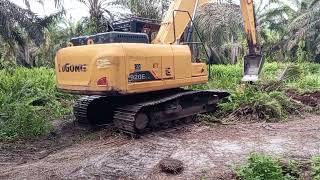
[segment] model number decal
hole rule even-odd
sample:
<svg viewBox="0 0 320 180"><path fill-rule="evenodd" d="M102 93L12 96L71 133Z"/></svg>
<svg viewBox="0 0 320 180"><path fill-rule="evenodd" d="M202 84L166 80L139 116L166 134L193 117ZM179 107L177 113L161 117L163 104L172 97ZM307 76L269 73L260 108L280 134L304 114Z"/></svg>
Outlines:
<svg viewBox="0 0 320 180"><path fill-rule="evenodd" d="M149 81L156 80L156 78L148 71L143 71L139 72L135 72L130 74L129 73L128 82L138 82Z"/></svg>
<svg viewBox="0 0 320 180"><path fill-rule="evenodd" d="M129 78L132 80L145 80L146 79L146 75L144 74L131 74Z"/></svg>

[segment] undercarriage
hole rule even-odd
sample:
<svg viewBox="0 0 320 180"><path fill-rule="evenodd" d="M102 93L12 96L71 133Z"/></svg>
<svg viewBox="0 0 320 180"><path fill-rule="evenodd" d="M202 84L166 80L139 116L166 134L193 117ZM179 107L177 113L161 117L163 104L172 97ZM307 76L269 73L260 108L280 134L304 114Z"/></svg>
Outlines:
<svg viewBox="0 0 320 180"><path fill-rule="evenodd" d="M182 119L189 119L198 114L211 112L215 111L220 100L230 95L228 92L215 90L203 91L195 91L180 89L176 89L132 95L112 96L86 96L78 100L74 107L74 114L78 122L89 124L106 124L113 123L122 132L129 135L137 137L160 127L164 124L169 124Z"/></svg>

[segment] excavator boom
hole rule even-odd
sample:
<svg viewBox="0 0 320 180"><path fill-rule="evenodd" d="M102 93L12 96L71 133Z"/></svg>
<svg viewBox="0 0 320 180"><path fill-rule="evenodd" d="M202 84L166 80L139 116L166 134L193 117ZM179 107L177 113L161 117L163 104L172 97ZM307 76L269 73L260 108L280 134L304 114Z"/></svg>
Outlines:
<svg viewBox="0 0 320 180"><path fill-rule="evenodd" d="M216 0L187 0L187 4L185 0L174 0L171 4L167 13L163 21L159 31L156 37L153 42L153 44L172 44L177 42L184 32L190 21L190 17L194 17L197 8L207 3L212 2L216 2ZM261 52L261 47L258 42L257 32L256 27L256 20L255 16L253 0L240 0L241 10L244 22L246 37L248 45L248 52L244 58L244 76L242 81L248 82L252 82L257 81L263 65L263 60Z"/></svg>
<svg viewBox="0 0 320 180"><path fill-rule="evenodd" d="M165 17L162 22L160 29L156 37L153 41L153 44L171 44L175 43L177 39L174 38L180 38L184 32L190 21L190 17L194 17L197 8L209 2L215 2L215 0L187 0L187 4L185 0L174 0L171 4Z"/></svg>
<svg viewBox="0 0 320 180"><path fill-rule="evenodd" d="M244 22L244 26L248 45L248 53L245 55L244 60L244 76L242 80L242 81L247 82L253 82L258 81L259 75L261 72L262 67L264 62L263 57L261 51L261 47L258 41L256 26L256 18L255 16L253 0L241 0L240 2L241 6L241 10Z"/></svg>

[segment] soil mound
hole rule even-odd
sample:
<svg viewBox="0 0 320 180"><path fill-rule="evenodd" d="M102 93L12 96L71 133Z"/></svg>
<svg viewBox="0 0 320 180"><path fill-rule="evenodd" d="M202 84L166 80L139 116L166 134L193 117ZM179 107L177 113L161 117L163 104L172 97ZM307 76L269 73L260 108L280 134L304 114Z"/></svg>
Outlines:
<svg viewBox="0 0 320 180"><path fill-rule="evenodd" d="M300 102L304 104L312 107L316 107L319 106L320 102L320 91L317 91L312 93L308 93L300 94L294 91L287 91L286 94L288 96L295 100Z"/></svg>

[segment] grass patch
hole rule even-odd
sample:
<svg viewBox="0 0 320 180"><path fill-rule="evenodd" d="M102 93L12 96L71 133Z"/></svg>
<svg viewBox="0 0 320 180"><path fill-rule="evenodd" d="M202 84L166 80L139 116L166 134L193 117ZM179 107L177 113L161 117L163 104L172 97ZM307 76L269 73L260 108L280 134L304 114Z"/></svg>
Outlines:
<svg viewBox="0 0 320 180"><path fill-rule="evenodd" d="M32 138L47 134L52 128L50 120L63 117L64 116L71 113L70 103L72 103L72 97L58 92L57 91L55 83L55 75L53 69L41 68L28 69L26 68L17 68L9 70L1 70L0 75L0 140L14 140L22 138Z"/></svg>
<svg viewBox="0 0 320 180"><path fill-rule="evenodd" d="M307 178L307 179L311 179L310 174L306 175L310 168L310 163L304 162L303 161L289 160L286 161L282 159L276 158L270 156L254 153L252 153L249 157L246 164L239 166L235 167L235 172L237 179L244 180L295 180ZM319 171L320 165L318 164L320 161L316 160L313 158L312 170L313 170L311 175L313 179L317 180L316 172ZM314 165L314 163L317 164L318 165Z"/></svg>
<svg viewBox="0 0 320 180"><path fill-rule="evenodd" d="M314 180L320 180L320 156L314 156L316 157L312 158L312 163L311 167L312 171L312 176Z"/></svg>
<svg viewBox="0 0 320 180"><path fill-rule="evenodd" d="M284 180L283 170L282 169L279 162L268 156L261 155L253 153L254 154L251 154L246 165L242 166L236 168L236 174L238 178L238 179L245 180Z"/></svg>

